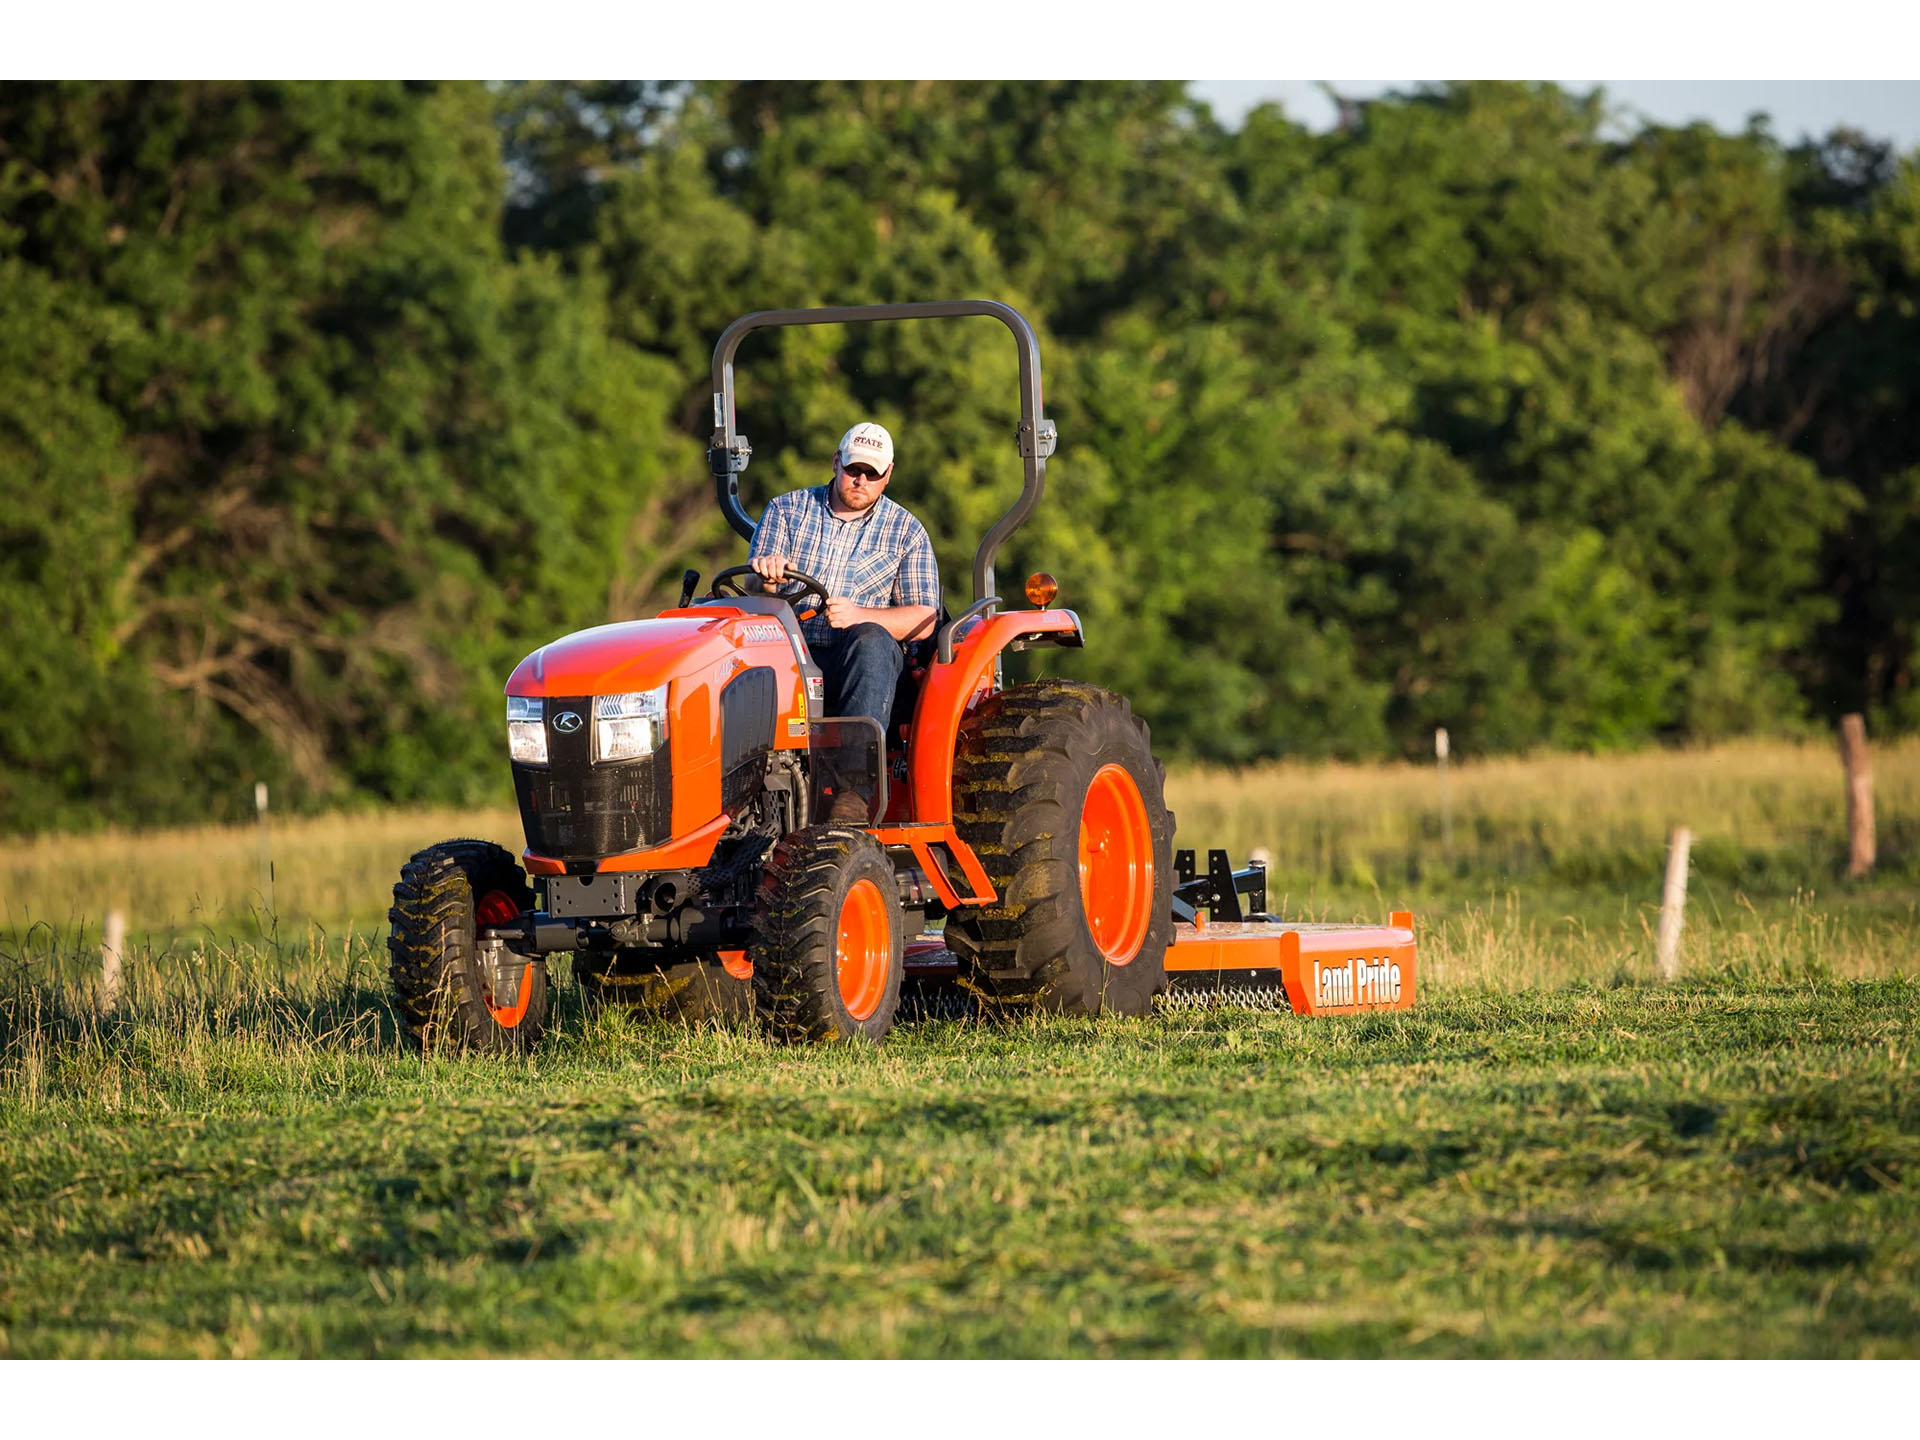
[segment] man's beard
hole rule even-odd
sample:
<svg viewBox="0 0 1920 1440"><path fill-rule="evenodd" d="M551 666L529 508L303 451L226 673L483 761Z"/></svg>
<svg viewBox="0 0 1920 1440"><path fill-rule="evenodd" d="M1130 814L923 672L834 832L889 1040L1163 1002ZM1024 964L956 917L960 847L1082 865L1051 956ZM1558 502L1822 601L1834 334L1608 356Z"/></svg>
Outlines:
<svg viewBox="0 0 1920 1440"><path fill-rule="evenodd" d="M864 513L872 508L882 498L881 493L874 493L869 500L866 496L855 497L843 482L837 476L832 485L832 492L839 507L844 510L856 513Z"/></svg>

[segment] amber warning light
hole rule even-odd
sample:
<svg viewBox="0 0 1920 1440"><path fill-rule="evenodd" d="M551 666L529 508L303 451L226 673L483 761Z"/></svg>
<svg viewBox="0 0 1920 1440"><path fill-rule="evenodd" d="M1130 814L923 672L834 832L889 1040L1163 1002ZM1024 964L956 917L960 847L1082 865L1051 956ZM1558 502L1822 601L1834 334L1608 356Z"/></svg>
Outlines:
<svg viewBox="0 0 1920 1440"><path fill-rule="evenodd" d="M1053 601L1059 591L1058 583L1050 573L1038 572L1028 578L1025 584L1025 594L1029 601L1035 608L1044 609Z"/></svg>

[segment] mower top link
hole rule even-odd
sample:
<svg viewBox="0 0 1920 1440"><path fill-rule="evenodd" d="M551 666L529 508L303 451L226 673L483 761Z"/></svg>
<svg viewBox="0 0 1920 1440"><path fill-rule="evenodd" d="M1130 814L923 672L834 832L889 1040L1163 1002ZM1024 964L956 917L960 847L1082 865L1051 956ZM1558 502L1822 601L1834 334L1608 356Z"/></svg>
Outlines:
<svg viewBox="0 0 1920 1440"><path fill-rule="evenodd" d="M994 591L994 557L1041 499L1056 429L1043 415L1039 348L1025 319L998 301L959 301L758 312L729 325L714 350L711 464L720 510L743 538L755 534L737 489L752 449L735 424L734 355L748 333L777 326L990 315L1011 331L1019 358L1021 495L984 536L973 562L971 604L939 625L930 655L902 681L889 734L871 719L823 714L824 684L801 627L830 597L810 576L774 591L743 565L723 570L697 599L698 573L687 571L680 603L652 619L593 627L542 646L517 665L506 685L509 755L527 846L521 858L485 841L448 841L414 855L395 888L389 944L397 1005L410 1038L500 1051L532 1045L550 1013L546 956L570 951L575 978L597 998L690 1016L750 1015L785 1040L881 1039L908 993L950 982L988 1007L1141 1014L1171 985L1181 999L1274 997L1304 1014L1408 1007L1415 997L1411 916L1372 929L1285 924L1266 914L1264 871L1233 872L1223 852L1211 852L1205 877L1179 852L1147 726L1117 694L1064 678L1003 686L1001 657L1008 649L1085 644L1078 616L1053 604L1051 576L1027 582L1032 609L1010 609ZM849 789L867 802L866 824L821 823Z"/></svg>

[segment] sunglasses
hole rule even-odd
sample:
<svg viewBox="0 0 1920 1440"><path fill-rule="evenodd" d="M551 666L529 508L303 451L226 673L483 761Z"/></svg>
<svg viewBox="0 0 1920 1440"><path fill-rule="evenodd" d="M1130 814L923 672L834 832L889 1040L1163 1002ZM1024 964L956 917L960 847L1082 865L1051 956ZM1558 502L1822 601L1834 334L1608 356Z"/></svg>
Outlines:
<svg viewBox="0 0 1920 1440"><path fill-rule="evenodd" d="M843 473L849 478L858 481L864 482L879 479L879 472L865 465L842 466Z"/></svg>

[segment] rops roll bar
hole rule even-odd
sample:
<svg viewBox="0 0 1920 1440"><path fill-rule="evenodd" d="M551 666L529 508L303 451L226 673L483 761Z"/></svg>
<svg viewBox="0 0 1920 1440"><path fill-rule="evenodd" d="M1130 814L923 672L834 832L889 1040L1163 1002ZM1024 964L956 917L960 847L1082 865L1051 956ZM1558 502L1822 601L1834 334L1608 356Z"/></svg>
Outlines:
<svg viewBox="0 0 1920 1440"><path fill-rule="evenodd" d="M774 327L981 315L999 319L1012 333L1019 353L1020 423L1016 438L1025 470L1023 490L1011 508L988 530L975 556L973 568L973 599L976 604L993 595L993 563L999 547L1030 515L1043 494L1046 461L1058 445L1054 423L1043 416L1041 370L1036 338L1028 322L1010 306L985 299L761 311L738 318L721 334L713 355L714 429L707 452L719 506L734 530L750 542L757 524L742 508L737 481L751 457L751 445L736 429L733 360L739 344L750 332Z"/></svg>

